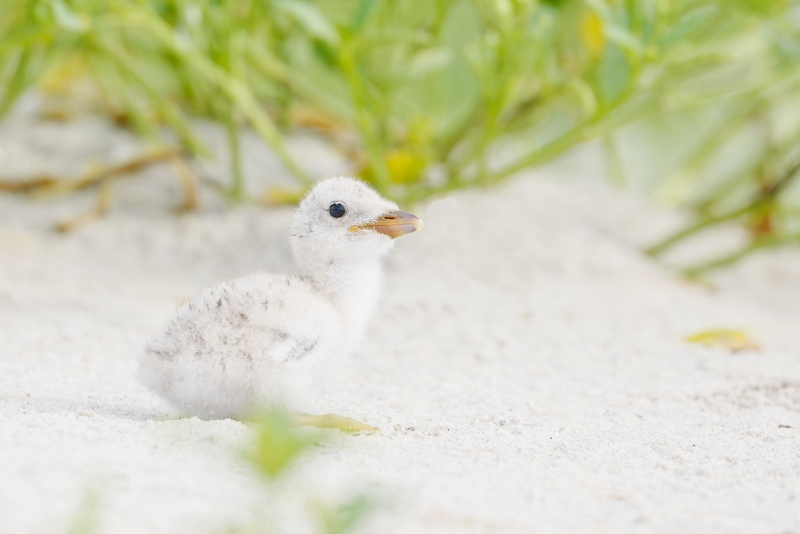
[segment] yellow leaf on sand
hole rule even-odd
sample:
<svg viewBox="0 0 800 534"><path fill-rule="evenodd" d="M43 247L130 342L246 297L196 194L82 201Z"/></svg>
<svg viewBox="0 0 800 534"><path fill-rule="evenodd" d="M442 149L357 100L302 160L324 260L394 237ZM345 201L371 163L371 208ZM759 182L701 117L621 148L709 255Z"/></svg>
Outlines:
<svg viewBox="0 0 800 534"><path fill-rule="evenodd" d="M759 344L750 339L745 331L736 329L709 329L690 335L685 338L686 341L703 345L709 347L714 347L721 348L735 352L746 350L758 350L761 348Z"/></svg>

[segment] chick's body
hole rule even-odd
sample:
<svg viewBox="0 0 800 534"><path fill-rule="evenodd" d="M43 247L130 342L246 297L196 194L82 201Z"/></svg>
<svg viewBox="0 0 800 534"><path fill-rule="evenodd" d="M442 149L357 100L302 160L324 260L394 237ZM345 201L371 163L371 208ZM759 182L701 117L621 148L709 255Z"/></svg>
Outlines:
<svg viewBox="0 0 800 534"><path fill-rule="evenodd" d="M239 418L258 407L296 405L314 376L354 349L377 305L381 275L380 259L391 247L391 238L416 230L420 221L409 214L395 211L397 207L360 182L347 178L335 178L321 182L300 205L292 229L292 242L297 268L296 274L255 273L210 288L181 307L176 317L157 335L147 343L140 362L139 376L143 383L162 396L186 414L209 418Z"/></svg>
<svg viewBox="0 0 800 534"><path fill-rule="evenodd" d="M238 417L258 404L280 404L298 394L295 390L321 362L320 355L344 354L351 336L346 322L331 301L318 292L309 282L295 276L259 273L224 283L207 290L184 306L161 334L152 339L146 347L140 374L143 382L185 412L208 418Z"/></svg>

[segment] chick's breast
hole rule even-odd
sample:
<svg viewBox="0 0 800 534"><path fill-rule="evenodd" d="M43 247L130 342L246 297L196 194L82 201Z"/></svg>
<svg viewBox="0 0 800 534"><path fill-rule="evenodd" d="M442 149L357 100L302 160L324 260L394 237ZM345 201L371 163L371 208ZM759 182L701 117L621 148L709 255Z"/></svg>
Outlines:
<svg viewBox="0 0 800 534"><path fill-rule="evenodd" d="M213 287L186 304L162 332L148 343L143 355L140 376L146 384L188 412L212 416L233 415L251 405L261 403L278 404L294 373L322 359L342 341L342 325L338 314L332 304L317 293L311 285L298 278L265 274L256 274Z"/></svg>

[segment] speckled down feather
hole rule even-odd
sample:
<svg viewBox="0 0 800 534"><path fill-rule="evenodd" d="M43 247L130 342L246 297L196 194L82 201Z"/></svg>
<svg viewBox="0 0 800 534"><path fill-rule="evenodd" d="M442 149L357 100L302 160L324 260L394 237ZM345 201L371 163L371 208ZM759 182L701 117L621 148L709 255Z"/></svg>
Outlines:
<svg viewBox="0 0 800 534"><path fill-rule="evenodd" d="M296 276L261 273L221 284L202 293L199 297L184 305L162 333L147 344L140 376L145 384L171 400L185 412L211 418L222 418L242 415L257 400L266 403L281 403L291 385L281 380L287 376L282 368L309 366L330 347L344 344L342 320L331 302L319 295L310 283Z"/></svg>

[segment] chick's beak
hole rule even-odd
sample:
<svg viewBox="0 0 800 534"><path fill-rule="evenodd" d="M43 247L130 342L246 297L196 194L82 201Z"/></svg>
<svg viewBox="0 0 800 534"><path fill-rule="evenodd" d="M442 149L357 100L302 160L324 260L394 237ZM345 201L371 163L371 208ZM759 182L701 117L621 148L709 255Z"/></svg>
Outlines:
<svg viewBox="0 0 800 534"><path fill-rule="evenodd" d="M414 232L421 228L422 222L419 218L412 214L401 211L391 211L382 215L376 220L372 222L356 225L350 227L351 232L370 229L382 234L389 236L393 239L406 234Z"/></svg>

